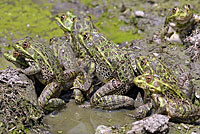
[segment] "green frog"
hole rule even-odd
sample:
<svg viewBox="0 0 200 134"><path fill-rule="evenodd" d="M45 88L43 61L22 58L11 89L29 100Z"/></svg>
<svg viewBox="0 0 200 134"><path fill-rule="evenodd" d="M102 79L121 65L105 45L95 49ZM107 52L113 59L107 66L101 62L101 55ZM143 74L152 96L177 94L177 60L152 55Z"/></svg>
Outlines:
<svg viewBox="0 0 200 134"><path fill-rule="evenodd" d="M190 5L186 4L182 6L184 7L174 7L170 13L166 18L165 21L164 28L161 33L161 38L170 42L173 43L177 42L178 43L183 43L184 38L190 34L193 29L195 29L196 25L199 21L199 17L192 12L195 12L191 9Z"/></svg>
<svg viewBox="0 0 200 134"><path fill-rule="evenodd" d="M64 76L67 75L69 80L70 81L65 81L64 86L65 84L65 88L69 88L73 89L73 93L74 95L75 101L77 104L81 104L84 100L83 94L89 90L91 86L92 78L89 78L89 76L84 69L87 66L82 62L84 61L76 58L73 50L72 50L70 41L66 38L68 37L62 36L64 37L54 37L50 39L50 48L54 51L54 55L58 58L64 69Z"/></svg>
<svg viewBox="0 0 200 134"><path fill-rule="evenodd" d="M14 44L12 46L19 54L20 56L24 57L25 61L30 65L27 68L23 69L18 69L22 72L27 75L35 75L40 82L45 85L46 85L38 99L38 104L43 108L46 110L50 111L66 103L62 99L56 98L60 95L62 88L62 87L64 80L64 73L58 60L51 49L46 45L33 40L29 37L26 37L25 39L18 41Z"/></svg>
<svg viewBox="0 0 200 134"><path fill-rule="evenodd" d="M90 29L92 28L82 27L80 24L79 18L75 18L74 21L72 29L72 34L74 42L78 42L77 45L81 45L82 48L84 48L87 54L94 64L94 70L95 74L101 81L105 83L105 85L99 88L94 94L91 98L90 101L91 105L94 107L105 109L117 109L123 107L130 107L132 108L134 104L134 100L131 98L125 95L132 85L132 81L135 76L134 71L131 65L129 58L127 57L127 53L119 49L116 44L111 41L108 39L102 34L97 31L99 30Z"/></svg>
<svg viewBox="0 0 200 134"><path fill-rule="evenodd" d="M186 72L185 72L180 68L181 77L176 78L173 72L160 60L155 56L153 55L149 55L147 56L139 56L135 58L135 62L137 70L139 73L140 74L148 73L149 74L155 74L159 76L162 80L162 81L166 81L177 91L182 90L180 91L185 93L181 96L185 95L188 98L192 100L193 98L194 92L193 88L191 88L190 74Z"/></svg>
<svg viewBox="0 0 200 134"><path fill-rule="evenodd" d="M166 114L170 117L172 121L188 123L191 123L198 119L199 119L200 115L199 111L200 109L199 107L191 103L192 102L177 92L170 83L166 82L163 81L158 75L150 74L144 74L139 76L134 79L134 84L140 88L141 88L149 95L152 100L152 105L147 105L153 107L158 110L156 111L159 113ZM139 115L142 113L146 113L144 112L140 112L142 111L142 107L147 110L146 105L145 105L143 106L142 106L137 109L136 110L135 114L137 114L136 116L140 117ZM152 108L148 108L149 111Z"/></svg>
<svg viewBox="0 0 200 134"><path fill-rule="evenodd" d="M68 12L65 14L57 15L55 18L56 21L59 27L63 30L65 34L68 39L67 41L70 42L71 46L72 49L78 61L80 61L83 75L81 76L76 76L78 77L74 80L74 84L72 88L73 89L74 89L75 102L78 104L82 103L84 99L83 96L86 96L88 99L88 93L92 92L92 88L89 89L91 90L88 90L91 85L92 80L94 76L93 74L94 70L94 63L93 61L87 53L85 49L79 44L78 40L75 39L73 35L73 31L75 31L78 29L82 29L82 31L88 30L96 30L96 29L90 17L88 16L75 16L72 12ZM75 18L77 19L76 24L78 24L78 27L72 29L73 23Z"/></svg>

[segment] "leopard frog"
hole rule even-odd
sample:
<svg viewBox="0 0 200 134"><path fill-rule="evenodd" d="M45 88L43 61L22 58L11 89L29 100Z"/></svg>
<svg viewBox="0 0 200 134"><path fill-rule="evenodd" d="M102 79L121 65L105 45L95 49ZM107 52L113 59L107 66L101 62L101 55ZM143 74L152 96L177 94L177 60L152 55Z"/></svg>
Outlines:
<svg viewBox="0 0 200 134"><path fill-rule="evenodd" d="M151 97L152 101L152 105L147 105L153 107L158 110L156 111L159 113L166 114L170 117L172 121L180 122L191 123L198 119L199 119L200 115L199 111L200 109L199 107L191 103L191 101L186 98L180 94L175 90L171 84L166 81L165 83L158 75L148 74L144 74L139 76L134 79L134 84L141 88ZM135 110L138 117L140 113L144 113L146 112L141 112L142 110L140 109L152 109L150 108L146 108L147 104L142 106Z"/></svg>
<svg viewBox="0 0 200 134"><path fill-rule="evenodd" d="M61 65L51 49L45 44L40 44L42 43L33 40L29 37L25 37L27 38L18 41L14 44L12 46L20 55L20 56L24 57L25 60L29 65L30 66L24 69L20 69L20 71L27 75L35 75L42 84L46 85L38 99L38 104L43 108L50 111L66 103L62 99L56 98L59 96L62 89L63 81L63 71L61 67Z"/></svg>
<svg viewBox="0 0 200 134"><path fill-rule="evenodd" d="M159 76L162 80L162 81L166 81L177 91L181 90L184 94L188 98L192 99L193 92L194 92L192 87L191 84L192 84L190 80L190 74L186 72L184 72L180 67L180 71L181 75L179 78L176 78L174 74L167 66L167 65L160 60L155 56L151 55L147 55L149 56L139 56L135 58L135 63L137 67L136 67L139 73L142 74L146 74L144 73L151 74L155 74Z"/></svg>
<svg viewBox="0 0 200 134"><path fill-rule="evenodd" d="M135 76L130 62L128 56L127 58L127 53L126 53L118 48L117 45L96 30L89 28L81 28L79 22L79 18L75 18L74 21L72 29L72 35L75 42L79 42L79 44L77 44L84 48L87 54L94 63L94 70L95 74L101 81L105 83L105 85L99 88L94 94L91 98L90 101L91 105L94 107L105 109L117 109L123 107L130 107L132 108L134 104L134 100L131 98L125 95L132 85L132 81Z"/></svg>
<svg viewBox="0 0 200 134"><path fill-rule="evenodd" d="M64 75L70 81L65 81L64 86L65 84L65 88L69 88L73 89L75 101L77 104L81 104L84 100L83 94L90 89L91 85L91 78L88 78L88 75L87 75L85 70L83 69L86 67L82 60L77 59L75 56L74 52L71 47L70 40L66 39L68 38L64 36L62 37L54 37L50 39L50 48L53 49L54 53L62 65L64 69ZM72 86L73 84L73 88Z"/></svg>

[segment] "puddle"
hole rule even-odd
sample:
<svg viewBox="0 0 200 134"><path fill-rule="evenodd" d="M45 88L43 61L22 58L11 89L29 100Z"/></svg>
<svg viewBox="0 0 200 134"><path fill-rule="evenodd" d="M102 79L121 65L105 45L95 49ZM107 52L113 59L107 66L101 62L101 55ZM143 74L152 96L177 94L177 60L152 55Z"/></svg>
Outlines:
<svg viewBox="0 0 200 134"><path fill-rule="evenodd" d="M120 124L122 125L126 123L130 123L134 121L133 120L125 114L131 111L127 110L120 110L109 112L111 111L106 111L95 109L87 108L83 108L76 105L74 100L72 100L66 105L67 107L66 108L62 110L54 117L52 117L49 115L45 117L45 122L47 122L50 126L50 130L53 134L57 134L57 133L62 131L63 134L94 134L96 127L101 124L109 126Z"/></svg>

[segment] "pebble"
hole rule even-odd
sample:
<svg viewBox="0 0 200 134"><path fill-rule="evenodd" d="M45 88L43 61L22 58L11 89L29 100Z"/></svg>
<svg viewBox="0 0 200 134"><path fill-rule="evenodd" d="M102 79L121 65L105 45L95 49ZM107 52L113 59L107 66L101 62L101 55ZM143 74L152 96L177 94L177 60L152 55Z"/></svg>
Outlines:
<svg viewBox="0 0 200 134"><path fill-rule="evenodd" d="M112 134L112 129L111 128L104 125L100 125L96 128L95 133L96 134Z"/></svg>
<svg viewBox="0 0 200 134"><path fill-rule="evenodd" d="M135 15L138 17L144 17L144 12L142 11L135 11Z"/></svg>

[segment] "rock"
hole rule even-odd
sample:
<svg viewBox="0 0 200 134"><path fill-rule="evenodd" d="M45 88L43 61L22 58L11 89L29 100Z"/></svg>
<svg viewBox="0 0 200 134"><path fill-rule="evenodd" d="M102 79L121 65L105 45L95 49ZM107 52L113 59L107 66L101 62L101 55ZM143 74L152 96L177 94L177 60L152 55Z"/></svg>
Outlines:
<svg viewBox="0 0 200 134"><path fill-rule="evenodd" d="M168 124L169 118L167 116L158 114L155 114L142 120L137 121L131 124L133 125L133 126L131 130L126 133L130 134L134 134L149 133L149 132L152 133L165 133L168 129Z"/></svg>
<svg viewBox="0 0 200 134"><path fill-rule="evenodd" d="M135 11L135 15L138 17L144 17L144 15L145 15L143 11Z"/></svg>
<svg viewBox="0 0 200 134"><path fill-rule="evenodd" d="M111 128L104 125L100 125L96 128L95 133L96 134L112 134L112 129Z"/></svg>

